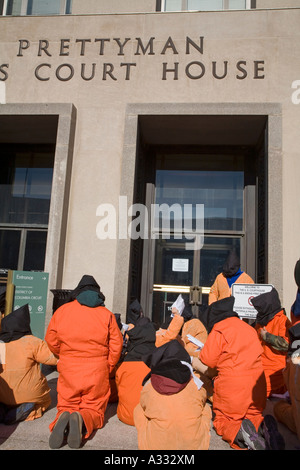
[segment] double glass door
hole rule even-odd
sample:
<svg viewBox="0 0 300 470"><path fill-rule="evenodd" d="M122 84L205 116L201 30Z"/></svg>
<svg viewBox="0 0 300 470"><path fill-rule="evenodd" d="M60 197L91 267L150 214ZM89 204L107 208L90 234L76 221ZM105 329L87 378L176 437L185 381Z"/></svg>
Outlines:
<svg viewBox="0 0 300 470"><path fill-rule="evenodd" d="M246 270L247 258L247 220L252 209L252 224L255 224L255 201L253 196L249 205L248 189L250 194L255 195L255 179L249 179L249 165L245 165L245 156L241 154L165 154L161 153L156 156L155 181L152 188L150 200L154 207L150 242L144 246L144 256L148 257L148 273L143 273L148 280L144 289L145 296L143 300L154 321L160 324L167 320L171 312L170 307L180 292L190 304L195 316L208 302L208 293L216 277L221 271L230 250L234 247L240 257L242 268Z"/></svg>

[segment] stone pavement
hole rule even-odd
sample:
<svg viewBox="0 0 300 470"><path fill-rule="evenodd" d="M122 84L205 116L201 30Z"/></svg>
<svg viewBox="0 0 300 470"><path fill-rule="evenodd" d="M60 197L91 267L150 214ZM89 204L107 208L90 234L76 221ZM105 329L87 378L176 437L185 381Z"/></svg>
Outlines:
<svg viewBox="0 0 300 470"><path fill-rule="evenodd" d="M51 389L52 405L41 418L28 422L22 422L17 425L4 425L0 424L0 450L50 450L48 443L50 433L48 427L56 414L56 395L57 371L52 369L43 369ZM116 411L116 404L109 404L106 413L106 418L104 427L96 431L92 437L76 452L86 450L117 451L128 451L137 451L138 449L136 428L123 423L117 418ZM286 445L286 450L300 450L300 444L296 435L292 433L284 426L279 423L278 427L285 439ZM229 445L225 442L211 428L211 440L209 450L232 450ZM272 410L274 401L269 400L266 408L266 412L272 414ZM71 450L66 444L57 451L52 450L53 454L62 450Z"/></svg>

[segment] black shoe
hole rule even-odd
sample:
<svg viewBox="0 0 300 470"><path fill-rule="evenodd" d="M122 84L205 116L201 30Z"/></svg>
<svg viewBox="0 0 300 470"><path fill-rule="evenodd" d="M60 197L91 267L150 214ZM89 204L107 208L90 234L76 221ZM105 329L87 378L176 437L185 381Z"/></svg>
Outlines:
<svg viewBox="0 0 300 470"><path fill-rule="evenodd" d="M34 408L36 403L32 403L28 402L30 403L24 403L17 406L13 408L7 410L3 421L5 425L15 424L26 419L31 412Z"/></svg>
<svg viewBox="0 0 300 470"><path fill-rule="evenodd" d="M250 420L246 419L245 418L242 422L241 426L241 430L244 441L248 448L248 449L253 450L266 450L266 444L264 439L256 430L253 424Z"/></svg>
<svg viewBox="0 0 300 470"><path fill-rule="evenodd" d="M267 449L270 450L285 450L285 442L283 437L279 432L277 426L277 422L275 418L271 415L266 415L262 424L262 429L267 445Z"/></svg>
<svg viewBox="0 0 300 470"><path fill-rule="evenodd" d="M51 433L49 440L49 445L51 449L56 449L60 448L63 443L66 431L69 423L70 414L68 411L64 411L59 417Z"/></svg>
<svg viewBox="0 0 300 470"><path fill-rule="evenodd" d="M70 414L69 425L69 431L68 435L67 442L70 448L76 449L80 447L82 440L82 431L83 419L80 413L78 412L74 412Z"/></svg>

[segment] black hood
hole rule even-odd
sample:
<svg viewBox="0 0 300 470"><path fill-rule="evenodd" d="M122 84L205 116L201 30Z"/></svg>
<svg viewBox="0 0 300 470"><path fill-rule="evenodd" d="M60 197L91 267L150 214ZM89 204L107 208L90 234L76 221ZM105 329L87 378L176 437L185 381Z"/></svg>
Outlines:
<svg viewBox="0 0 300 470"><path fill-rule="evenodd" d="M143 317L143 311L141 306L138 300L136 299L130 303L127 313L126 322L128 324L133 324L135 325L137 321L140 317Z"/></svg>
<svg viewBox="0 0 300 470"><path fill-rule="evenodd" d="M271 291L259 295L251 299L252 304L257 311L256 322L257 323L265 327L272 319L276 314L282 310L281 304L277 290L273 287Z"/></svg>
<svg viewBox="0 0 300 470"><path fill-rule="evenodd" d="M150 377L152 373L170 378L179 383L184 383L190 378L191 374L190 370L186 366L182 367L181 361L191 364L190 356L183 346L176 340L172 340L157 348L151 353L143 357L143 360L147 366L152 370L143 380L143 386Z"/></svg>
<svg viewBox="0 0 300 470"><path fill-rule="evenodd" d="M121 319L121 314L119 313L114 313L114 315L116 319L117 324L120 330L122 330L123 327Z"/></svg>
<svg viewBox="0 0 300 470"><path fill-rule="evenodd" d="M1 321L0 341L7 343L11 341L17 340L26 335L32 335L30 324L30 318L29 305L27 304L6 315Z"/></svg>
<svg viewBox="0 0 300 470"><path fill-rule="evenodd" d="M299 289L300 289L300 258L296 263L294 271L294 275L295 281Z"/></svg>
<svg viewBox="0 0 300 470"><path fill-rule="evenodd" d="M192 312L191 305L190 305L188 296L183 295L182 297L183 297L185 305L184 309L181 315L184 319L184 322L191 320L193 318L195 318Z"/></svg>
<svg viewBox="0 0 300 470"><path fill-rule="evenodd" d="M223 266L223 268L222 272L225 277L231 277L236 274L240 267L240 260L234 249L230 251L226 261Z"/></svg>
<svg viewBox="0 0 300 470"><path fill-rule="evenodd" d="M142 361L142 357L146 355L151 354L155 348L156 334L156 330L152 322L148 319L144 318L140 318L137 322L134 328L127 331L128 338L127 349L127 353L123 361Z"/></svg>
<svg viewBox="0 0 300 470"><path fill-rule="evenodd" d="M6 301L6 286L0 286L0 312L4 313L5 309Z"/></svg>
<svg viewBox="0 0 300 470"><path fill-rule="evenodd" d="M210 333L214 325L219 322L227 318L235 317L239 318L237 313L233 309L235 298L232 296L230 296L210 304L204 312L200 313L199 318L206 328L208 333Z"/></svg>
<svg viewBox="0 0 300 470"><path fill-rule="evenodd" d="M81 279L77 286L70 294L70 300L75 300L78 295L85 291L93 291L98 293L100 298L104 301L105 297L101 291L99 285L96 281L93 276L89 275L84 275Z"/></svg>

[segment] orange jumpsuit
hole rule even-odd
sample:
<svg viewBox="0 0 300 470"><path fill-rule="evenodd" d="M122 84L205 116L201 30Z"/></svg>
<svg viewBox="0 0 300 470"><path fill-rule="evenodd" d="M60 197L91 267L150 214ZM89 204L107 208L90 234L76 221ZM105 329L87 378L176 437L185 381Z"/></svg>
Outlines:
<svg viewBox="0 0 300 470"><path fill-rule="evenodd" d="M118 368L116 372L116 384L119 398L117 410L117 415L120 420L125 423L134 426L133 412L140 399L140 394L143 386L142 384L144 379L151 370L143 361L143 357L152 353L155 349L156 331L152 322L145 318L140 318L132 329L127 331L128 337L127 352L122 363Z"/></svg>
<svg viewBox="0 0 300 470"><path fill-rule="evenodd" d="M23 403L34 402L35 406L34 408L26 419L28 421L40 418L45 411L51 404L50 389L45 376L41 373L40 364L57 365L57 358L53 355L44 341L32 335L26 335L17 340L6 343L0 343L0 353L2 365L0 363L0 402L12 406Z"/></svg>
<svg viewBox="0 0 300 470"><path fill-rule="evenodd" d="M236 317L230 317L215 323L199 356L200 360L209 367L217 369L218 374L214 380L213 409L215 416L213 423L217 433L234 448L238 448L233 442L240 428L243 419L247 418L258 428L263 419L262 413L266 404L266 385L261 358L263 350L258 340L256 331L249 325Z"/></svg>
<svg viewBox="0 0 300 470"><path fill-rule="evenodd" d="M145 385L141 393L140 402L134 410L134 422L138 432L138 444L139 450L208 450L210 442L211 408L206 402L206 390L202 387L199 391L192 379L182 390L172 394L162 394L156 391L149 380Z"/></svg>
<svg viewBox="0 0 300 470"><path fill-rule="evenodd" d="M283 393L286 391L286 387L283 375L283 370L286 365L286 361L287 351L282 351L274 349L270 344L261 339L260 333L262 328L258 322L255 326L257 332L263 348L262 361L266 378L267 388L267 396L269 396L273 393ZM265 327L268 333L283 338L288 342L288 329L292 326L290 321L285 314L283 309L269 321Z"/></svg>
<svg viewBox="0 0 300 470"><path fill-rule="evenodd" d="M102 306L92 308L81 304L76 299L60 307L54 314L49 324L45 338L50 348L59 358L57 369L59 373L57 388L57 414L55 419L50 425L51 432L59 416L63 411L80 412L86 428L85 439L95 430L103 426L104 415L110 394L109 375L113 370L118 361L121 354L123 343L122 335L112 312Z"/></svg>
<svg viewBox="0 0 300 470"><path fill-rule="evenodd" d="M230 296L231 296L231 289L228 284L227 279L221 272L216 278L210 290L209 297L209 305L214 302ZM254 282L250 276L244 272L243 272L234 283L245 284L253 284Z"/></svg>
<svg viewBox="0 0 300 470"><path fill-rule="evenodd" d="M32 335L30 324L30 318L29 305L27 304L18 308L4 317L1 322L0 343L0 402L9 407L26 403L35 403L34 408L27 417L26 422L41 417L44 412L51 404L50 389L47 380L41 371L40 364L57 365L57 359L50 350L45 341Z"/></svg>
<svg viewBox="0 0 300 470"><path fill-rule="evenodd" d="M150 371L149 367L147 367L145 363L141 361L123 361L116 373L116 385L117 387L119 400L117 410L117 415L120 420L126 424L134 426L133 412L140 399L140 394L143 388L142 384L143 380Z"/></svg>

